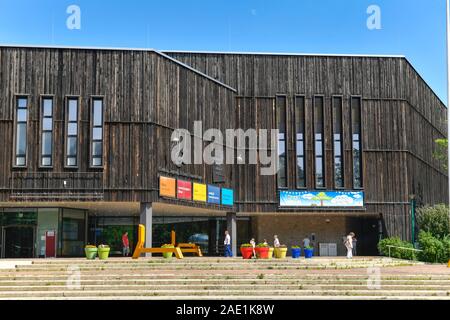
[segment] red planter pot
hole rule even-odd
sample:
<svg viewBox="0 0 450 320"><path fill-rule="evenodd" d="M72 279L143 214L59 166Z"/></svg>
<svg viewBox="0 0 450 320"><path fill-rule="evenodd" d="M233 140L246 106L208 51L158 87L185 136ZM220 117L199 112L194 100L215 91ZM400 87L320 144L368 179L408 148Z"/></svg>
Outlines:
<svg viewBox="0 0 450 320"><path fill-rule="evenodd" d="M253 254L253 249L250 247L241 247L240 249L243 259L251 259L251 258Z"/></svg>
<svg viewBox="0 0 450 320"><path fill-rule="evenodd" d="M257 247L256 249L255 247L256 254L258 258L263 259L268 259L269 251L269 247Z"/></svg>

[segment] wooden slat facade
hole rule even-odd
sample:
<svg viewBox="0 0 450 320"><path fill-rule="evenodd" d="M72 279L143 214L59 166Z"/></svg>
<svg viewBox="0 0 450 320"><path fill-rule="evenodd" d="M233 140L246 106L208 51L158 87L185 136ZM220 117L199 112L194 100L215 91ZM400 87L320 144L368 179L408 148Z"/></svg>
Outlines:
<svg viewBox="0 0 450 320"><path fill-rule="evenodd" d="M26 48L1 47L0 54L0 138L3 142L0 157L0 201L17 201L12 192L22 195L21 200L54 200L69 201L82 199L75 197L61 196L61 179L66 179L70 185L75 183L69 174L78 173L88 181L94 172L102 175L100 187L94 179L91 186L84 184L85 190L95 189L96 193L101 192L103 201L127 201L150 202L159 200L159 175L177 175L197 182L212 183L212 168L206 165L188 165L178 168L171 161L171 134L175 128L186 128L193 132L193 121L202 121L204 130L211 128L225 129L234 126L234 114L229 112L235 105L235 91L158 53L151 51ZM75 169L64 168L64 105L66 96L80 96L79 155L79 166ZM15 94L29 94L28 149L27 168L13 168L14 144L12 138L14 134ZM39 168L39 150L41 144L39 130L40 95L54 94L54 118L53 169ZM104 100L104 169L91 168L89 164L90 120L90 105L92 96L102 96ZM225 166L223 186L230 187L232 175L231 166ZM51 191L60 198L51 199ZM46 188L45 192L37 187L44 184ZM35 197L40 192L43 198Z"/></svg>
<svg viewBox="0 0 450 320"><path fill-rule="evenodd" d="M446 108L406 59L391 57L320 56L253 54L166 52L171 56L237 89L240 119L250 122L257 121L262 116L267 116L266 123L273 121L273 113L268 114L256 107L262 104L275 108L275 95L286 95L288 103L287 119L288 133L288 189L296 189L295 174L296 159L295 155L294 96L303 94L306 99L306 148L307 190L314 190L314 165L312 115L312 102L315 95L325 95L325 179L326 189L333 189L333 177L331 115L331 100L334 95L343 96L344 183L347 190L353 189L352 182L350 116L350 100L352 96L362 97L363 186L367 213L382 213L388 235L398 235L405 239L410 239L410 195L415 195L419 204L446 203L448 193L447 174L440 163L433 158L434 139L446 137ZM239 211L251 212L256 211L279 212L276 194L276 177L263 178L252 170L239 170L236 188L238 192ZM245 122L239 121L239 126L245 126Z"/></svg>
<svg viewBox="0 0 450 320"><path fill-rule="evenodd" d="M296 173L294 99L297 94L305 97L305 132L306 190L314 189L313 101L315 96L324 96L324 124L325 186L328 190L334 189L333 172L332 97L342 96L344 180L345 190L353 190L353 183L350 102L353 97L360 97L362 102L362 166L366 208L361 214L383 213L387 234L410 239L409 195L415 194L420 205L447 202L447 174L433 157L434 140L446 136L446 111L444 106L405 58L244 54L168 53L171 57L191 67L195 70L154 51L48 48L0 47L0 137L3 147L0 157L0 202L30 200L25 196L39 194L44 186L48 192L61 193L61 179L72 179L70 184L100 193L102 201L125 201L144 202L167 201L159 197L158 176L162 174L205 183L214 183L212 165L184 165L178 169L170 159L172 130L185 127L192 133L195 119L203 122L203 129L256 128L276 128L276 95L286 96L287 106L287 189L296 189ZM223 186L235 188L236 211L246 213L283 211L278 206L277 176L261 176L259 165L225 165ZM66 96L80 96L79 166L75 169L64 168L65 125L64 104ZM30 102L28 128L28 164L26 168L13 168L15 100L16 94L27 94ZM39 117L40 97L47 94L54 95L55 112L54 119L53 168L45 169L39 167L40 129ZM100 169L89 167L90 117L91 96L102 96L104 100L104 167ZM78 173L85 181L70 178L70 173ZM81 200L62 196L53 201ZM299 214L312 211L298 209ZM21 192L22 197L13 197Z"/></svg>

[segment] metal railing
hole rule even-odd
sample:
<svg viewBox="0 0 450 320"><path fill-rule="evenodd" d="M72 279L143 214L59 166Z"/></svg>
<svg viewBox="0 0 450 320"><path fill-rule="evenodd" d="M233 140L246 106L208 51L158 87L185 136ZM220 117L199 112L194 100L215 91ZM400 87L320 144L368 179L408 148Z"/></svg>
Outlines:
<svg viewBox="0 0 450 320"><path fill-rule="evenodd" d="M388 256L391 257L391 248L395 248L399 249L408 250L416 252L421 252L424 250L419 249L404 247L390 245L386 245L386 246L388 249Z"/></svg>

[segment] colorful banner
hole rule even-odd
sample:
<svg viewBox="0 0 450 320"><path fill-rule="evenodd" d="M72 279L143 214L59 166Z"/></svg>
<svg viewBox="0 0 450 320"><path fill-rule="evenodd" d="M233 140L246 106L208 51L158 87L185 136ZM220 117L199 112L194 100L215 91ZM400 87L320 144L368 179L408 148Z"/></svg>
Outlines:
<svg viewBox="0 0 450 320"><path fill-rule="evenodd" d="M280 207L364 207L364 191L309 191L287 190L285 191L280 191Z"/></svg>
<svg viewBox="0 0 450 320"><path fill-rule="evenodd" d="M210 203L216 204L220 204L220 187L212 186L213 185L208 185L208 193L207 202Z"/></svg>
<svg viewBox="0 0 450 320"><path fill-rule="evenodd" d="M170 197L175 198L176 196L176 191L175 187L176 183L176 179L160 176L160 183L159 187L160 191L160 196L166 197Z"/></svg>
<svg viewBox="0 0 450 320"><path fill-rule="evenodd" d="M196 201L206 202L207 200L207 188L206 184L193 183L193 200Z"/></svg>
<svg viewBox="0 0 450 320"><path fill-rule="evenodd" d="M191 200L192 198L192 185L190 181L177 180L177 198L180 199L187 200Z"/></svg>
<svg viewBox="0 0 450 320"><path fill-rule="evenodd" d="M230 189L222 188L222 197L221 201L222 205L233 206L234 204L234 193L232 189Z"/></svg>

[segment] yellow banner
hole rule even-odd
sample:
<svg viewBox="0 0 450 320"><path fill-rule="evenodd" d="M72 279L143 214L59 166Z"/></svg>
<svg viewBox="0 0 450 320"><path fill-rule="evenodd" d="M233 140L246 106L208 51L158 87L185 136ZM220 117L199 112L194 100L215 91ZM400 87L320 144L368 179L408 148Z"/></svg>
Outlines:
<svg viewBox="0 0 450 320"><path fill-rule="evenodd" d="M193 183L193 200L196 201L206 202L207 200L207 188L206 184Z"/></svg>

